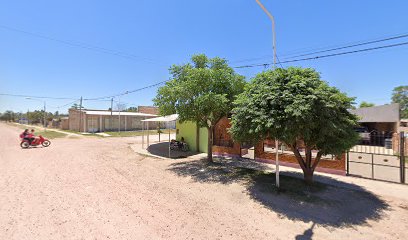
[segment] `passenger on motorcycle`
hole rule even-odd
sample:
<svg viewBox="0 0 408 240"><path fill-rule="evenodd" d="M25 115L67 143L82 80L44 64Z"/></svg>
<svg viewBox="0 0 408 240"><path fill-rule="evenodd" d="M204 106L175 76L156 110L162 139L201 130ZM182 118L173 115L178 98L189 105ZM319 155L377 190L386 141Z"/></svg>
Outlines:
<svg viewBox="0 0 408 240"><path fill-rule="evenodd" d="M23 133L20 134L20 138L26 140L28 140L30 143L29 135L28 137L29 133L29 130L27 129L25 129Z"/></svg>

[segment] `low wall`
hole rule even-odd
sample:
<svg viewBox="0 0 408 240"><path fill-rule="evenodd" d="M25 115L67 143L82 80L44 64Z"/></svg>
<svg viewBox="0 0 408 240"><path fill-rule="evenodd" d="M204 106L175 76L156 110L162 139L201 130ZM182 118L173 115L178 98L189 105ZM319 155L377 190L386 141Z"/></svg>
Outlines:
<svg viewBox="0 0 408 240"><path fill-rule="evenodd" d="M240 150L240 144L236 143L234 143L233 147L229 147L219 146L213 145L212 149L214 155L224 156L235 157L240 157L241 155Z"/></svg>
<svg viewBox="0 0 408 240"><path fill-rule="evenodd" d="M343 154L340 159L336 160L329 160L321 159L318 166L315 171L329 173L333 174L346 175L346 165L345 154ZM262 162L271 163L275 163L276 156L276 152L264 152L263 145L262 141L255 146L255 160ZM298 168L300 168L299 164L295 156L290 154L279 153L279 161L281 165Z"/></svg>

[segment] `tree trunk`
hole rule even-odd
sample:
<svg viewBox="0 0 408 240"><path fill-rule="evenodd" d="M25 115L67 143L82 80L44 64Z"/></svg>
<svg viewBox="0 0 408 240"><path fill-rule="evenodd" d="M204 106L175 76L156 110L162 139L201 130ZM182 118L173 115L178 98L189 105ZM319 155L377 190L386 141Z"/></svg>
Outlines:
<svg viewBox="0 0 408 240"><path fill-rule="evenodd" d="M200 152L199 147L199 134L200 130L198 122L196 122L196 151L199 152Z"/></svg>
<svg viewBox="0 0 408 240"><path fill-rule="evenodd" d="M305 183L311 185L313 182L313 176L315 168L316 168L319 163L322 156L322 152L319 151L316 156L312 165L312 148L308 147L306 147L305 159L301 156L297 148L296 143L293 143L295 144L290 145L299 164L304 174L304 179Z"/></svg>
<svg viewBox="0 0 408 240"><path fill-rule="evenodd" d="M212 154L213 138L213 127L207 127L208 133L208 148L207 159L209 162L213 162Z"/></svg>
<svg viewBox="0 0 408 240"><path fill-rule="evenodd" d="M312 169L306 168L308 169L303 170L304 174L304 180L306 184L311 185L313 184L313 175L314 171Z"/></svg>

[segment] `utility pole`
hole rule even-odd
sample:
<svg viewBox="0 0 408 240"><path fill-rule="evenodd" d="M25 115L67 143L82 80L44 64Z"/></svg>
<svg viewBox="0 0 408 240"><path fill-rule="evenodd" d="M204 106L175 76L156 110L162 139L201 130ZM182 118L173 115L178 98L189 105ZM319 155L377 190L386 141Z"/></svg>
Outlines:
<svg viewBox="0 0 408 240"><path fill-rule="evenodd" d="M80 131L81 129L82 115L82 101L83 99L81 95L80 101L79 114L79 127L78 132L82 132Z"/></svg>
<svg viewBox="0 0 408 240"><path fill-rule="evenodd" d="M111 132L112 130L113 126L112 128L113 116L113 98L111 98L111 113L110 124L110 128Z"/></svg>
<svg viewBox="0 0 408 240"><path fill-rule="evenodd" d="M120 116L121 107L120 102L120 97L119 95L118 108L118 112L119 110L118 114L119 122L119 126L118 131L120 136L120 131L121 123L120 119L121 121Z"/></svg>
<svg viewBox="0 0 408 240"><path fill-rule="evenodd" d="M255 0L258 4L267 15L270 19L272 23L272 29L273 39L272 43L273 47L273 68L276 69L276 60L277 56L276 51L276 43L275 24L275 20L273 16L264 6L259 0ZM278 148L279 146L278 139L275 138L276 160L275 158L276 168L276 185L279 190L280 185L279 176L279 157Z"/></svg>
<svg viewBox="0 0 408 240"><path fill-rule="evenodd" d="M44 100L44 120L43 118L44 124L44 131L46 131L46 114L47 116L46 111L46 103Z"/></svg>

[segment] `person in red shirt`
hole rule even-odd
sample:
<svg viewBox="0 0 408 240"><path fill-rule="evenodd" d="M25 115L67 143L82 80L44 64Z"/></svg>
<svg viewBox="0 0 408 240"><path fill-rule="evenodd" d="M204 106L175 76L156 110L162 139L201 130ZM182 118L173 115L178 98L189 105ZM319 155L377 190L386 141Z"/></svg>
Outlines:
<svg viewBox="0 0 408 240"><path fill-rule="evenodd" d="M34 135L35 130L33 129L32 128L30 134L29 132L27 136L29 140L30 146L32 142L35 138L35 133Z"/></svg>

